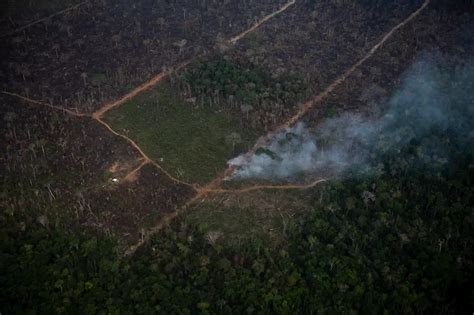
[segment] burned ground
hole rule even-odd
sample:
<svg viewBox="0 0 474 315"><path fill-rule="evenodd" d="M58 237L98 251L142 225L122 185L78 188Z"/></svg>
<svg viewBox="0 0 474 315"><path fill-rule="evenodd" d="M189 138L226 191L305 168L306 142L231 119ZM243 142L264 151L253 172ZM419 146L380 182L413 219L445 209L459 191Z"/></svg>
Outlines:
<svg viewBox="0 0 474 315"><path fill-rule="evenodd" d="M311 110L302 117L302 121L312 128L317 128L319 123L326 118L345 112L376 116L383 112L383 105L390 95L398 88L403 74L417 58L425 56L449 55L453 62L467 59L473 41L468 36L471 24L469 15L459 9L446 17L444 9L436 5L423 12L413 21L399 30L381 46L379 50L358 68ZM319 63L324 71L317 71L313 68L314 62L303 56L293 58L283 63L287 68L282 68L280 78L296 73L306 75L305 83L312 82L307 90L311 96L299 99L295 98L290 102L281 102L287 109L317 95L366 54L382 34L378 32L367 47L361 47L359 51L352 50L358 45L347 45L348 39L338 43L343 47L348 47L347 57L336 58L331 62L331 54L327 52L321 56L329 59ZM292 114L292 110L281 111L278 101L266 102L258 98L253 104L250 119L245 119L247 113L239 113L245 123L253 127L258 124L263 134L285 120ZM269 42L260 46L261 58L257 61L241 54L241 49L252 50L243 46L251 39L247 39L234 50L228 52L225 59L245 65L253 64L261 69L262 63L267 72L274 74L279 62L272 62L276 49ZM291 40L279 39L286 36L286 32L277 32L271 29L271 24L278 24L279 19L275 19L256 32L253 39L271 37L271 43L282 42L288 44ZM256 186L262 187L274 185L282 182L256 180L252 181L235 182L231 181L222 183L223 188L239 192L241 188ZM307 45L293 45L281 51L287 57L302 46L306 48L300 53L311 55L311 50L306 50ZM404 12L392 20L387 19L387 29L393 28L393 23L399 23ZM222 204L218 207L207 207L211 209L226 209L232 213L235 205L229 206ZM328 174L316 174L318 178L332 177L328 169ZM287 15L298 9L298 5L286 13ZM324 42L318 42L318 47L325 48ZM367 31L371 29L365 25L360 28ZM206 224L211 219L207 218L200 222ZM298 182L297 178L290 178L294 182ZM285 191L279 196L284 199ZM301 179L303 184L309 180ZM350 32L342 32L343 36ZM368 35L360 35L362 39ZM265 115L272 117L267 120ZM292 60L299 64L292 64ZM293 111L299 108L294 106ZM376 23L380 26L384 23Z"/></svg>
<svg viewBox="0 0 474 315"><path fill-rule="evenodd" d="M110 233L116 235L127 244L134 244L142 237L146 230L157 225L162 217L177 210L188 200L194 195L194 191L186 186L177 184L168 179L166 175L162 173L152 165L146 165L141 169L137 180L131 183L118 184L102 191L92 191L87 192L81 196L87 202L90 209L94 209L93 214L94 218L89 220L93 226L106 233Z"/></svg>
<svg viewBox="0 0 474 315"><path fill-rule="evenodd" d="M70 12L33 26L26 30L3 38L1 44L1 71L2 88L55 104L59 104L84 112L91 112L107 101L113 100L128 90L166 68L212 49L218 41L222 41L240 32L256 21L263 13L267 14L276 8L279 3L270 3L200 2L181 1L177 2L160 2L140 1L133 4L123 1L110 3L106 0L88 3Z"/></svg>
<svg viewBox="0 0 474 315"><path fill-rule="evenodd" d="M70 117L44 108L32 107L7 96L1 96L2 131L4 147L2 151L2 207L9 213L14 214L22 213L25 219L46 216L51 226L69 226L76 229L82 226L91 226L102 232L115 235L126 242L133 243L139 238L141 229L146 226L153 225L162 214L172 211L189 198L192 192L188 187L178 186L152 166L146 166L140 170L143 176L132 182L122 182L124 176L138 166L141 162L141 156L124 140L111 134L106 129L89 118ZM24 221L27 225L34 222Z"/></svg>
<svg viewBox="0 0 474 315"><path fill-rule="evenodd" d="M296 112L299 104L317 95L368 52L381 37L421 5L421 1L407 1L369 9L362 4L342 5L326 2L300 1L267 22L232 47L226 40L253 24L264 14L276 10L282 3L232 2L190 1L158 2L141 1L130 6L126 1L113 2L101 1L85 4L71 11L2 39L2 89L83 113L91 113L156 74L185 60L192 60L191 65L180 70L164 83L189 112L209 111L209 117L224 111L233 117L224 129L229 133L208 144L227 151L214 159L206 159L214 150L204 150L177 137L168 153L178 161L170 166L172 176L179 176L182 167L203 172L185 179L202 185L224 169L226 159L250 148L252 140L278 126ZM36 195L28 206L38 209L57 199L65 198L59 205L66 206L71 199L77 212L94 209L88 219L75 220L81 224L93 225L106 232L123 236L128 240L137 239L142 229L153 225L161 215L177 209L196 193L191 184L182 186L170 180L124 141L88 117L73 118L41 109L26 109L4 96L5 135L8 146L4 159L7 163L6 179L21 178L20 190ZM458 11L446 16L437 6L429 7L414 20L400 29L368 60L302 119L310 126L316 126L320 120L343 110L366 111L385 98L398 83L401 74L420 53L429 49L465 54L467 50L456 42L469 21L469 16ZM161 107L155 105L149 112L147 96L157 91L144 95L145 103L136 102L141 97L119 106L103 117L114 129L138 143L159 164L163 146L152 129L158 119L143 127L143 119L148 122ZM49 181L58 180L57 194L48 184L34 184L30 177L36 175L32 160L41 159L46 172L53 174ZM168 134L179 135L181 117L168 117ZM11 199L8 191L5 204L19 208L22 201ZM148 163L125 182L120 181L143 162ZM255 183L224 183L225 188L232 189ZM201 127L188 130L182 137L192 138ZM4 28L9 31L23 23L18 22ZM206 119L198 119L197 124L207 125ZM124 118L133 118L129 113L139 115L126 123ZM252 137L242 137L242 132L250 132ZM28 163L25 156L19 157L19 152L27 152ZM48 146L53 154L43 152ZM211 135L217 130L204 130Z"/></svg>
<svg viewBox="0 0 474 315"><path fill-rule="evenodd" d="M240 42L231 54L234 59L247 59L253 64L262 67L274 77L286 77L290 75L296 75L302 78L302 82L307 88L304 94L283 105L286 110L278 109L275 114L279 117L278 121L283 121L295 112L295 105L307 100L321 92L328 86L340 75L365 55L379 39L385 33L399 23L415 9L419 7L419 3L408 1L402 4L391 5L385 10L370 10L358 4L340 6L326 2L311 3L302 1L298 3L286 12L285 18L275 19L263 27L252 36ZM273 112L270 107L262 110L257 109L258 121L270 120L267 116Z"/></svg>
<svg viewBox="0 0 474 315"><path fill-rule="evenodd" d="M447 55L452 59L460 60L466 58L469 51L472 46L472 40L467 37L470 27L470 17L459 10L454 14L446 16L443 11L435 6L428 8L418 16L416 20L402 28L379 50L333 92L319 104L303 119L309 126L315 126L324 118L344 111L357 112L373 115L383 112L383 103L399 85L403 74L416 59L425 56Z"/></svg>
<svg viewBox="0 0 474 315"><path fill-rule="evenodd" d="M2 112L6 149L2 157L5 163L2 202L8 213L20 213L28 224L38 220L49 226L92 226L98 231L116 236L126 243L135 243L146 228L154 226L162 215L174 211L193 196L195 190L189 185L182 185L173 181L126 139L98 119L88 114L150 76L179 61L212 49L217 42L221 42L254 23L266 10L275 9L277 3L228 3L205 2L191 4L187 2L157 3L139 2L130 7L126 2L111 3L102 2L89 2L15 33L14 29L34 17L28 9L11 12L3 33L2 48L2 88L8 91L2 98ZM19 99L15 91L24 96L24 100ZM51 13L47 7L44 13ZM132 72L139 74L133 77Z"/></svg>

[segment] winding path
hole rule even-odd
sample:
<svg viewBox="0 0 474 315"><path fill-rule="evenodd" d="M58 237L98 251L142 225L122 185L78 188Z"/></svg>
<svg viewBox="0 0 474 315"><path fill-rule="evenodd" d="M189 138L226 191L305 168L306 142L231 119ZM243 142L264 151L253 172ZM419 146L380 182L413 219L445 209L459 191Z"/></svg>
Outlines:
<svg viewBox="0 0 474 315"><path fill-rule="evenodd" d="M223 179L235 172L235 166L230 166L222 175L215 178L205 186L201 187L180 180L174 177L148 156L143 151L132 139L115 131L112 127L102 120L102 116L108 111L119 106L156 85L174 71L184 68L197 58L196 57L179 64L173 68L157 75L117 100L106 104L92 114L79 113L68 109L34 100L15 93L0 91L0 93L21 99L35 105L39 105L58 110L75 117L88 117L96 121L113 134L124 139L139 152L143 159L142 163L123 178L127 179L135 176L146 164L152 164L158 168L172 180L177 183L191 187L198 193L181 208L181 211L204 199L208 194L217 193L246 193L252 191L266 189L276 189L280 190L291 189L306 189L311 188L327 180L319 179L309 184L293 185L258 185L237 189L220 189ZM427 7L431 0L426 0L419 8L385 34L370 50L366 55L352 66L327 87L324 91L302 105L299 111L284 123L268 134L244 155L249 158L260 148L267 145L272 135L292 126L340 85L349 77L367 60L398 30L416 17ZM178 215L178 210L167 215L154 227L144 234L141 240L126 251L125 255L132 255L139 247L145 243L167 223ZM278 10L266 16L254 25L236 36L228 40L229 44L234 44L241 39L275 16L283 12L291 6L295 4L296 0L291 0ZM45 19L62 13L59 12ZM83 5L85 1L75 6ZM41 22L37 20L34 24ZM71 8L65 10L72 10Z"/></svg>
<svg viewBox="0 0 474 315"><path fill-rule="evenodd" d="M134 140L116 131L107 123L102 119L103 115L108 111L125 103L144 92L152 88L171 74L187 66L201 56L196 56L185 61L165 71L158 74L149 80L143 83L125 95L114 101L106 103L96 111L91 114L75 112L66 108L39 101L14 93L6 91L0 91L0 93L21 99L31 104L38 105L61 111L66 114L76 117L89 117L96 121L116 136L120 137L125 140L133 147L137 150L144 160L138 167L124 176L128 181L132 176L136 176L144 165L148 164L152 164L159 169L174 182L180 184L190 187L199 194L202 189L195 185L181 180L175 177L168 172L160 165L146 154ZM266 16L251 27L232 38L227 41L234 44L251 32L255 30L264 23L282 12L295 3L295 0L291 0L280 9ZM88 2L87 0L74 6L68 8L42 19L36 21L16 30L19 31L33 25L44 21L55 16L72 10Z"/></svg>
<svg viewBox="0 0 474 315"><path fill-rule="evenodd" d="M60 111L68 115L70 115L76 117L90 117L90 115L88 114L80 113L69 109L39 101L23 96L19 94L6 91L0 91L0 93L6 95L20 99L34 105L42 106L55 110Z"/></svg>

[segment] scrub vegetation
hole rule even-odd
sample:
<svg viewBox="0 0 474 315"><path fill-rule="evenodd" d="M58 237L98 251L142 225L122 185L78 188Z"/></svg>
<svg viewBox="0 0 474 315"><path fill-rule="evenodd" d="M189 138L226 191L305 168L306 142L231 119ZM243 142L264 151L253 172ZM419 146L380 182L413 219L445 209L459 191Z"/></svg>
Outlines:
<svg viewBox="0 0 474 315"><path fill-rule="evenodd" d="M186 181L204 184L225 170L227 161L237 153L248 150L253 144L256 138L256 133L251 129L242 129L241 119L230 111L225 111L214 106L204 105L198 106L181 98L171 90L168 82L163 82L158 87L107 113L105 118L110 124L136 141L149 156L160 163L177 177Z"/></svg>

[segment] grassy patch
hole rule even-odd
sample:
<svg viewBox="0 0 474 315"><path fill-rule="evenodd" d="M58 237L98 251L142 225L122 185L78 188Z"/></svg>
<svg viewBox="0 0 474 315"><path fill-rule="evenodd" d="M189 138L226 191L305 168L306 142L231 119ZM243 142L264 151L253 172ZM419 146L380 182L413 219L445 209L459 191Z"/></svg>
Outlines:
<svg viewBox="0 0 474 315"><path fill-rule="evenodd" d="M202 203L184 213L184 220L192 226L197 226L200 231L206 235L218 235L220 242L235 245L240 245L252 242L262 243L266 246L278 246L287 244L288 236L293 233L297 233L299 222L311 212L311 206L314 201L315 196L319 197L322 191L320 186L312 189L303 191L295 190L287 190L283 191L267 190L239 195L228 195Z"/></svg>
<svg viewBox="0 0 474 315"><path fill-rule="evenodd" d="M187 212L184 220L189 224L196 225L203 234L207 235L217 235L218 241L236 245L241 245L247 242L262 242L268 245L277 242L277 238L281 237L280 218L274 211L264 212L260 211L255 208L240 208L235 206L229 207L217 205L213 203L206 203Z"/></svg>
<svg viewBox="0 0 474 315"><path fill-rule="evenodd" d="M226 168L226 162L241 151L247 149L254 143L255 133L247 128L241 128L240 119L230 111L220 110L205 106L195 107L191 104L185 102L171 90L168 82L164 82L154 89L107 113L105 119L117 130L133 138L149 156L158 162L174 175L185 180L204 184Z"/></svg>

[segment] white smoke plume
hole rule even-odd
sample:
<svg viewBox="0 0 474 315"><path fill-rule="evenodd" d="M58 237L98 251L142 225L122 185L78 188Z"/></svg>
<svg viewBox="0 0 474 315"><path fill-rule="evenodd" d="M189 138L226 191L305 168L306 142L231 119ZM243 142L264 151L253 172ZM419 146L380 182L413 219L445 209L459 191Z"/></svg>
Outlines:
<svg viewBox="0 0 474 315"><path fill-rule="evenodd" d="M230 160L227 164L238 166L231 179L287 179L303 174L319 173L329 171L333 174L338 174L355 165L369 169L372 165L370 159L373 150L398 152L415 138L428 136L434 130L465 135L468 141L467 146L474 147L473 137L474 103L472 95L474 78L474 64L470 62L461 67L446 70L445 63L432 55L425 55L406 72L400 88L393 94L388 103L378 105L387 108L384 115L372 119L355 113L346 113L338 117L328 119L315 130L310 130L300 123L277 134L270 136L269 145L249 157L242 155ZM433 149L439 156L444 153L433 144Z"/></svg>
<svg viewBox="0 0 474 315"><path fill-rule="evenodd" d="M238 178L251 178L255 177L262 178L278 178L287 177L300 172L306 172L314 168L318 152L316 144L312 136L303 124L297 124L295 127L287 129L286 131L275 135L271 138L271 142L268 148L260 149L247 160L244 156L240 156L228 162L229 165L234 165L238 166L238 171L236 174Z"/></svg>

